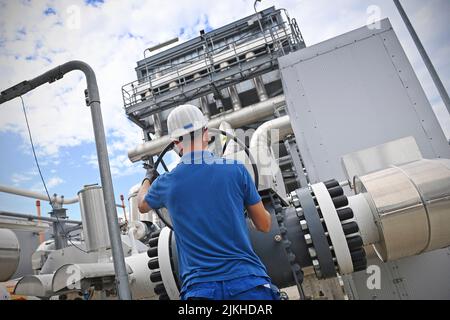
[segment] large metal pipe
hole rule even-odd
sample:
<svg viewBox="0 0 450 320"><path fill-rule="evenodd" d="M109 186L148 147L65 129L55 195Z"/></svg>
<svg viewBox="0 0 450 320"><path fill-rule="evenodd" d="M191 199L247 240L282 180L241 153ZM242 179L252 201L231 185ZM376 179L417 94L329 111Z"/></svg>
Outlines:
<svg viewBox="0 0 450 320"><path fill-rule="evenodd" d="M154 133L156 138L158 138L162 136L162 127L160 113L155 113L157 114L152 115L152 117L154 125Z"/></svg>
<svg viewBox="0 0 450 320"><path fill-rule="evenodd" d="M253 123L271 115L275 109L285 104L285 99L284 95L280 95L267 100L238 110L220 114L220 115L212 119L208 123L208 127L213 128L218 128L223 121L228 122L232 127L237 128ZM165 146L171 142L169 136L164 136L159 139L149 141L139 145L128 152L128 156L131 162L136 162L155 155L162 151Z"/></svg>
<svg viewBox="0 0 450 320"><path fill-rule="evenodd" d="M100 174L103 190L107 217L109 234L110 234L113 259L116 276L116 282L118 293L120 299L131 300L131 294L129 286L128 276L125 263L114 197L114 193L105 134L101 110L99 92L95 73L89 65L81 61L70 61L46 72L33 79L22 82L2 92L0 96L0 104L25 94L30 91L44 84L53 82L62 78L66 74L72 71L78 70L83 72L86 78L87 86L86 99L87 103L90 107L96 146Z"/></svg>
<svg viewBox="0 0 450 320"><path fill-rule="evenodd" d="M40 217L33 215L18 213L4 211L0 211L0 216L9 217L19 218L29 220L38 220L50 222L58 222L58 219L50 217ZM69 224L73 224L80 225L83 223L80 221L72 220L68 220L64 219L64 223Z"/></svg>
<svg viewBox="0 0 450 320"><path fill-rule="evenodd" d="M253 78L253 82L259 99L260 101L264 101L268 99L268 94L261 76L256 76L258 77Z"/></svg>
<svg viewBox="0 0 450 320"><path fill-rule="evenodd" d="M229 91L231 102L234 110L236 111L241 109L242 107L242 106L238 93L237 89L235 85L231 85L228 89Z"/></svg>
<svg viewBox="0 0 450 320"><path fill-rule="evenodd" d="M272 143L277 142L281 140L288 135L293 133L290 121L290 117L287 115L282 117L271 120L266 122L257 128L252 137L250 143L250 148L270 147ZM272 138L276 138L277 141L273 141Z"/></svg>
<svg viewBox="0 0 450 320"><path fill-rule="evenodd" d="M48 202L49 200L47 196L47 195L32 191L28 190L11 187L2 185L0 185L0 192L1 192L18 195L38 200L46 201ZM78 202L78 198L77 197L68 199L61 196L57 196L59 197L53 197L52 200L53 203L61 204L73 204Z"/></svg>
<svg viewBox="0 0 450 320"><path fill-rule="evenodd" d="M0 229L0 281L6 281L10 279L16 271L19 264L20 256L20 248L19 241L15 233L8 229Z"/></svg>
<svg viewBox="0 0 450 320"><path fill-rule="evenodd" d="M385 261L389 261L420 254L424 252L446 247L450 245L450 159L431 160L423 159L417 161L395 166L354 178L355 192L364 196L370 209L366 211L376 223L379 235L379 241L375 243L375 248L379 256Z"/></svg>

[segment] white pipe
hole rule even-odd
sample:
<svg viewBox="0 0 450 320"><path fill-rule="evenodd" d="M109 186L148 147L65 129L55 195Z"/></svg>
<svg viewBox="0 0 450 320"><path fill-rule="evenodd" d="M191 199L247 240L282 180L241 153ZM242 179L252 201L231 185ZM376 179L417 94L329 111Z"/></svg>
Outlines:
<svg viewBox="0 0 450 320"><path fill-rule="evenodd" d="M291 125L289 116L287 115L282 117L271 120L266 122L257 128L252 137L250 143L250 149L254 148L271 147L272 142L276 142L281 140L288 135L293 133ZM272 138L276 138L277 141L272 141ZM276 130L278 131L271 131ZM273 136L276 135L276 137Z"/></svg>
<svg viewBox="0 0 450 320"><path fill-rule="evenodd" d="M220 114L220 115L212 119L208 123L208 127L213 128L218 128L221 122L225 121L229 123L232 127L237 128L253 123L271 115L275 109L285 104L285 98L283 94L269 99L246 107L239 110ZM152 140L139 145L128 152L128 156L131 162L136 162L145 159L146 157L153 156L162 151L165 146L171 142L170 138L166 135L158 139Z"/></svg>
<svg viewBox="0 0 450 320"><path fill-rule="evenodd" d="M136 234L137 229L135 227L131 227L129 230L128 234L130 241L132 249L132 255L138 254L139 253L137 248L136 239L135 232Z"/></svg>
<svg viewBox="0 0 450 320"><path fill-rule="evenodd" d="M0 192L1 192L18 195L49 202L47 195L32 191L17 188L1 185L0 186ZM52 201L58 204L73 204L78 202L79 201L78 197L70 198L68 199L60 196L55 198L56 197L52 196Z"/></svg>

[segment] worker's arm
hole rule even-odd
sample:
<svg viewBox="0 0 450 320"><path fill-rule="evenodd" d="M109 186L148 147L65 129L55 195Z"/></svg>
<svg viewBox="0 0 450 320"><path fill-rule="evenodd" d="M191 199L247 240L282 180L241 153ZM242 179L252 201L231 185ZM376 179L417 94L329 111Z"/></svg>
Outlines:
<svg viewBox="0 0 450 320"><path fill-rule="evenodd" d="M261 231L266 233L270 231L271 227L271 219L270 215L265 208L262 203L262 201L259 201L259 202L253 205L247 207L248 216L252 221L257 230Z"/></svg>
<svg viewBox="0 0 450 320"><path fill-rule="evenodd" d="M138 206L139 211L143 214L149 212L151 209L146 200L145 199L146 194L148 193L148 189L149 189L151 185L149 180L145 179L142 184L140 188L137 196Z"/></svg>
<svg viewBox="0 0 450 320"><path fill-rule="evenodd" d="M157 171L151 167L150 166L147 170L146 176L145 177L138 192L137 198L139 211L143 214L148 212L152 209L151 208L145 198L148 192L151 185L156 179L159 175Z"/></svg>

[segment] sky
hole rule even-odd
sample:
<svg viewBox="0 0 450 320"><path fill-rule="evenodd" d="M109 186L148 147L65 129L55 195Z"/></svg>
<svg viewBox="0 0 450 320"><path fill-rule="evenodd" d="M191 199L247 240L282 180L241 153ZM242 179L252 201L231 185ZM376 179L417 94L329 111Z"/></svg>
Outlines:
<svg viewBox="0 0 450 320"><path fill-rule="evenodd" d="M81 60L89 63L96 73L99 87L116 199L122 194L126 197L130 188L141 180L145 172L140 163L132 164L127 157L127 151L142 142L142 132L124 116L121 86L137 79L134 70L137 61L142 59L146 48L176 37L182 42L197 36L200 30L211 30L253 13L253 0L210 1L206 0L179 0L175 1L153 0L75 0L71 1L59 0L20 0L16 1L0 0L0 91L24 80L32 78L58 65L71 60ZM80 72L72 72L57 82L44 85L24 96L32 133L44 177L51 194L57 193L71 199L85 184L100 183L90 112L84 101L85 80ZM307 47L383 18L388 17L419 79L447 137L450 138L450 118L426 69L394 5L392 0L263 0L258 5L258 10L273 6L287 9L291 17L296 19ZM0 184L44 192L32 155L24 118L19 98L0 105L0 147L1 153ZM450 90L450 0L403 0L402 3L411 20L447 90ZM35 214L35 200L0 193L0 210L31 214ZM80 219L79 205L67 205L69 218ZM51 206L43 204L43 212L48 212Z"/></svg>

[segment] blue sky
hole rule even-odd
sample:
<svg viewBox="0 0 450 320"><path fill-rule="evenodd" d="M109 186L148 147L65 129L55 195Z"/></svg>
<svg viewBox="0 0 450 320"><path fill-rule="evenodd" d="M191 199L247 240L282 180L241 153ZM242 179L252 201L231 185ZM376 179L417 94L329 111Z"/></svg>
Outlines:
<svg viewBox="0 0 450 320"><path fill-rule="evenodd" d="M57 65L73 59L85 60L97 71L105 126L107 133L116 200L121 193L126 196L131 186L140 182L144 173L140 163L132 164L127 160L127 151L142 141L141 131L126 119L123 109L120 87L135 79L134 68L137 60L142 59L144 49L177 36L183 41L196 36L201 29L210 30L253 13L253 1L241 0L217 1L196 0L162 1L131 0L127 1L98 0L72 1L14 1L0 0L0 90L37 75ZM29 112L30 123L43 171L51 193L72 197L86 184L100 183L96 160L90 113L83 100L84 79L80 73L73 73L52 84L43 86L23 97ZM308 46L364 25L376 16L389 18L448 137L450 137L450 119L391 0L337 0L292 0L264 1L258 5L261 9L273 5L287 9L292 17L296 18ZM0 145L1 151L0 184L11 185L22 188L43 191L32 156L19 99L0 105ZM419 0L403 0L404 5L448 91L450 87L450 37L450 0L423 1ZM34 200L0 193L0 210L35 214ZM70 205L69 212L70 218L79 219L78 205ZM50 206L44 205L47 212Z"/></svg>

